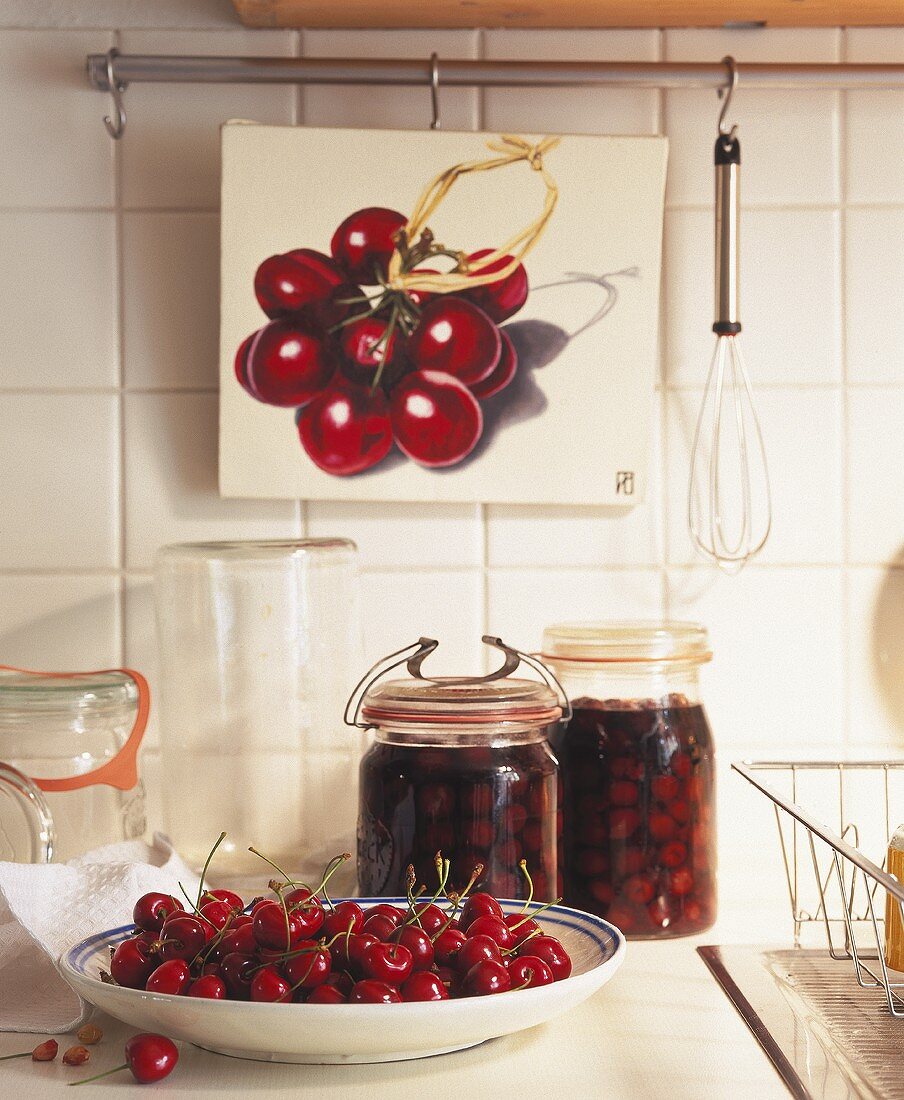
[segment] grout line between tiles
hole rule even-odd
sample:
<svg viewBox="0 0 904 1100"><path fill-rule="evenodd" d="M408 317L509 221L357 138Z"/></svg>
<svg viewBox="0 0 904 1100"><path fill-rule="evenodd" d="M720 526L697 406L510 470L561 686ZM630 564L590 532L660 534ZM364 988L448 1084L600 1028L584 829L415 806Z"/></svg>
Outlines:
<svg viewBox="0 0 904 1100"><path fill-rule="evenodd" d="M126 652L128 621L127 593L124 575L127 559L126 458L126 419L125 412L126 358L124 273L125 269L123 227L123 169L121 141L113 141L113 158L112 162L116 259L115 284L118 354L118 415L119 427L117 460L119 465L117 483L118 554L117 559L120 570L118 586L119 633L118 646L120 664L124 668L127 663ZM112 34L114 45L119 49L122 45L122 33L118 30Z"/></svg>
<svg viewBox="0 0 904 1100"><path fill-rule="evenodd" d="M842 559L840 624L842 653L841 700L843 741L846 746L850 745L852 736L851 695L850 581L849 464L850 455L849 434L849 368L847 348L848 319L847 314L847 216L846 205L848 194L848 96L840 93L838 103L838 186L841 203L839 214L839 249L837 258L840 301L839 305L838 352L842 374L840 439L841 449L840 489L842 499L841 522ZM848 50L848 32L843 31L841 37L842 59L846 58Z"/></svg>

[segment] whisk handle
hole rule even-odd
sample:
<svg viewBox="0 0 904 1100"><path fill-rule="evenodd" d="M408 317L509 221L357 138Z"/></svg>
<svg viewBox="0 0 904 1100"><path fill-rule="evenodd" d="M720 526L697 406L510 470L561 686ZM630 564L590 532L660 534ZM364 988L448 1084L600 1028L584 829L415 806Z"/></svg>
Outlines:
<svg viewBox="0 0 904 1100"><path fill-rule="evenodd" d="M727 134L720 133L715 144L715 319L712 330L719 335L734 335L741 331L739 312L739 202L740 142L732 132Z"/></svg>

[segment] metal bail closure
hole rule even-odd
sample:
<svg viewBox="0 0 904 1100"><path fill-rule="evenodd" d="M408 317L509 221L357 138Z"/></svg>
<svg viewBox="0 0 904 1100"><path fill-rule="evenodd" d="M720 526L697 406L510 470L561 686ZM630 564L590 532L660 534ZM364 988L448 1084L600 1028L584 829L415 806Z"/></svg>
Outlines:
<svg viewBox="0 0 904 1100"><path fill-rule="evenodd" d="M477 677L449 677L435 678L425 675L422 669L424 661L438 646L438 640L422 637L416 642L383 658L371 667L354 688L346 705L344 719L347 725L363 729L371 728L366 723L359 720L364 699L371 687L386 674L405 663L411 677L430 683L464 685L488 683L508 677L518 669L522 661L537 672L546 684L556 695L562 710L562 720L567 721L573 716L570 702L560 682L555 675L544 663L533 656L509 646L498 637L486 635L481 639L484 643L500 650L505 656L503 664L493 672Z"/></svg>

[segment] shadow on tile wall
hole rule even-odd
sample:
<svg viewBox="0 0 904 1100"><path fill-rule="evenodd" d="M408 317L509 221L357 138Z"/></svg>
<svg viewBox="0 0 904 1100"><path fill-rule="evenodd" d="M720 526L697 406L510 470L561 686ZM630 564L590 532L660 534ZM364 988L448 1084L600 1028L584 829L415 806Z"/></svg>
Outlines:
<svg viewBox="0 0 904 1100"><path fill-rule="evenodd" d="M904 745L904 676L900 673L904 666L904 571L892 568L886 571L877 592L872 613L871 656L872 671L878 694L887 716L889 738L898 746Z"/></svg>

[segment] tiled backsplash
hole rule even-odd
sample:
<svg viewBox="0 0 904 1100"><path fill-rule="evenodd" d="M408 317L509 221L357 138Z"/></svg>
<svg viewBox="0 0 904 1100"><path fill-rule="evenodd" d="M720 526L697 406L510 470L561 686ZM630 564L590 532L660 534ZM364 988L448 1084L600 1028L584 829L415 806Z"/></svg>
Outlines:
<svg viewBox="0 0 904 1100"><path fill-rule="evenodd" d="M32 667L97 667L127 662L155 674L150 568L157 545L179 539L342 534L358 540L365 568L368 652L374 657L423 633L436 633L456 663L474 668L485 629L532 647L550 619L667 615L698 618L711 627L715 657L703 685L724 762L743 753L774 757L904 747L904 431L904 168L904 92L738 91L733 110L744 146L743 303L745 350L758 395L776 494L774 534L762 558L732 579L694 561L684 528L688 441L711 349L711 152L719 104L712 92L627 90L440 90L445 128L666 133L670 140L661 381L653 484L647 504L627 514L594 509L228 501L216 489L218 124L231 116L295 124L425 127L431 114L428 90L136 85L125 94L129 120L124 141L111 143L101 122L109 101L84 85L84 56L116 45L128 52L413 56L711 59L825 61L902 59L904 30L248 32L231 22L229 5L212 0L129 5L130 26L116 25L116 4L10 3L0 15L0 297L0 516L0 660ZM745 832L770 823L736 778L724 777L723 839L736 847L723 887L740 911L760 845Z"/></svg>

